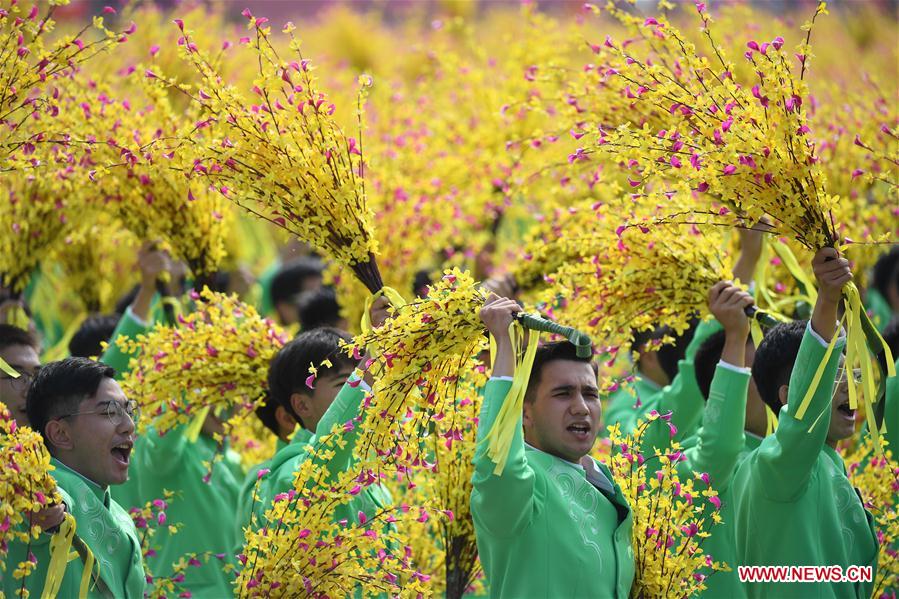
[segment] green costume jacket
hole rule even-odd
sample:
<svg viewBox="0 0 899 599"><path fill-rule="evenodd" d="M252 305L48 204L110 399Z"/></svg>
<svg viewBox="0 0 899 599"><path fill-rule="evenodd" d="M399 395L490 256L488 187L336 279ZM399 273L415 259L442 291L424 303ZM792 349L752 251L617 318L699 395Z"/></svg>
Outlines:
<svg viewBox="0 0 899 599"><path fill-rule="evenodd" d="M501 476L494 475L494 464L487 455L484 439L495 421L511 385L511 378L492 378L485 387L485 397L480 416L471 506L480 557L489 583L491 597L554 599L558 598L609 597L628 598L635 572L631 539L632 513L607 468L591 460L589 472L583 467L526 446L520 424L515 432L507 463Z"/></svg>
<svg viewBox="0 0 899 599"><path fill-rule="evenodd" d="M211 478L205 483L204 478L218 446L214 440L200 433L195 443L186 439L182 428L177 428L160 437L152 428L136 442L130 469L129 496L136 491L141 506L148 501L164 498L164 490L174 491L174 495L166 510L167 525L179 524L180 528L176 534L170 534L167 527L160 527L152 541L158 555L147 559L153 576L172 576L172 564L189 554L211 552L212 556L199 567L188 567L183 587L191 591L194 599L230 597L233 575L224 573L222 569L235 545L235 519L239 488L243 475L237 455L227 449L221 461L215 464Z"/></svg>
<svg viewBox="0 0 899 599"><path fill-rule="evenodd" d="M99 573L100 582L91 584L89 597L142 599L146 585L139 540L131 518L111 497L108 489L104 489L67 467L56 459L51 459L55 469L52 474L68 511L76 520L76 537L89 548L95 558L94 573ZM50 535L42 534L31 542L30 550L37 559L36 569L26 580L25 588L30 591L32 597L41 597L50 559ZM0 572L0 589L11 599L21 587L22 581L12 578L16 565L27 558L29 547L17 541L10 544L6 572ZM78 597L85 562L80 557L68 562L58 596L65 599Z"/></svg>
<svg viewBox="0 0 899 599"><path fill-rule="evenodd" d="M838 340L816 392L804 417L798 420L793 413L809 387L815 372L824 357L827 344L813 332L810 323L799 350L789 383L788 404L781 409L776 433L766 438L739 466L732 484L732 492L736 505L736 544L738 565L787 566L871 566L875 578L878 558L878 546L872 515L865 510L858 494L848 480L843 462L837 452L825 444L830 421L832 392L841 353L846 339ZM857 582L799 583L746 583L748 597L811 598L869 598L874 584ZM809 431L820 414L817 424Z"/></svg>
<svg viewBox="0 0 899 599"><path fill-rule="evenodd" d="M367 388L364 382L355 387L350 386L351 380L344 385L317 425L315 435L305 443L293 442L278 452L271 461L271 472L262 479L259 493L260 499L254 511L257 517L257 522L263 522L264 513L270 508L276 495L287 492L294 487L295 474L308 456L307 449L317 443L317 439L330 433L334 425L342 425L358 416ZM361 512L370 517L377 511L390 505L392 501L390 494L382 485L376 484L366 487L348 503L340 505L335 509L334 521L345 520L358 523L358 513ZM358 425L351 430L343 433L343 438L346 442L343 448L333 447L334 454L327 466L332 473L350 470L354 463L353 453L359 432Z"/></svg>
<svg viewBox="0 0 899 599"><path fill-rule="evenodd" d="M734 525L735 510L731 482L739 463L761 443L761 438L744 431L747 394L751 375L749 369L719 361L711 384L709 396L698 433L683 442L684 461L678 463L678 474L682 480L693 479L695 473L706 473L721 502L720 515L723 521L710 529L710 536L703 541L702 548L704 553L732 568L732 572L715 572L706 581L706 589L700 596L711 598L725 597L739 599L746 596L745 590L738 577ZM704 488L704 483L696 481L700 488ZM711 504L707 504L711 512Z"/></svg>
<svg viewBox="0 0 899 599"><path fill-rule="evenodd" d="M244 544L244 529L249 523L254 508L254 504L260 501L256 491L259 480L259 471L270 470L273 458L261 463L249 469L239 490L238 495L235 524L235 549L232 554L239 554ZM304 445L312 437L312 433L300 427L293 436L291 443L297 442ZM276 453L288 446L288 444L278 439L276 443Z"/></svg>
<svg viewBox="0 0 899 599"><path fill-rule="evenodd" d="M685 353L685 358L678 363L678 372L670 384L662 388L649 380L637 375L632 385L636 398L629 388L622 388L611 394L603 412L603 422L607 427L617 423L620 424L622 434L627 435L633 431L638 421L648 413L654 410L661 414L672 413L671 424L677 428L675 439L680 441L695 433L699 425L705 404L695 376L694 357L699 348L706 339L721 327L716 320L700 323ZM655 442L666 443L665 439L661 438ZM667 437L668 431L662 433Z"/></svg>

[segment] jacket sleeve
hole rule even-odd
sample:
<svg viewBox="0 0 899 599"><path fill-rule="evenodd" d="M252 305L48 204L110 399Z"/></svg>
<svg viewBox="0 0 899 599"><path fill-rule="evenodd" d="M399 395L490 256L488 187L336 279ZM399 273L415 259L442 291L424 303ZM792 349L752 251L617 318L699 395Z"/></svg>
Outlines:
<svg viewBox="0 0 899 599"><path fill-rule="evenodd" d="M511 379L491 379L485 387L477 434L477 445L474 458L473 489L471 496L471 509L473 517L485 529L496 536L512 536L529 522L534 509L534 495L535 475L527 460L520 417L514 433L507 461L501 475L494 474L495 464L487 454L486 436L494 424L511 386Z"/></svg>
<svg viewBox="0 0 899 599"><path fill-rule="evenodd" d="M719 363L714 374L696 445L686 450L687 463L692 471L709 474L713 486L720 491L724 490L729 484L745 442L744 435L746 402L750 375L749 370Z"/></svg>
<svg viewBox="0 0 899 599"><path fill-rule="evenodd" d="M361 380L356 387L350 386L356 379L352 377L345 383L317 425L314 439L317 440L329 434L335 426L344 427L344 431L338 431L345 443L342 448L336 444L332 445L334 456L329 462L329 468L332 473L340 472L348 469L354 462L353 454L359 434L359 422L350 422L359 415L363 401L370 388Z"/></svg>
<svg viewBox="0 0 899 599"><path fill-rule="evenodd" d="M755 466L760 480L766 481L762 489L774 501L789 502L801 495L808 483L814 465L825 442L830 423L832 392L841 353L845 343L845 338L838 339L808 408L801 420L793 416L809 388L815 373L826 353L826 345L821 338L814 334L809 323L801 343L790 378L787 403L780 411L774 442L765 443L759 448Z"/></svg>
<svg viewBox="0 0 899 599"><path fill-rule="evenodd" d="M130 369L129 362L132 355L124 352L119 348L116 341L119 337L132 338L144 333L149 329L151 324L139 320L128 307L118 323L111 337L106 350L100 358L101 362L115 369L117 379L121 379Z"/></svg>

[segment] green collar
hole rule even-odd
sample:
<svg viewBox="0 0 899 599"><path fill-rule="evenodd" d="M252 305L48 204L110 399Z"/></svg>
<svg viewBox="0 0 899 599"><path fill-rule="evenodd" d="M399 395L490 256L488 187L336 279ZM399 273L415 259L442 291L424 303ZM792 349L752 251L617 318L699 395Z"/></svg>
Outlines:
<svg viewBox="0 0 899 599"><path fill-rule="evenodd" d="M291 439L291 444L296 443L303 444L307 444L312 437L313 433L303 427L299 427L294 434Z"/></svg>
<svg viewBox="0 0 899 599"><path fill-rule="evenodd" d="M846 474L845 465L843 460L839 453L834 449L828 445L825 444L823 447L824 452L834 463L840 471Z"/></svg>
<svg viewBox="0 0 899 599"><path fill-rule="evenodd" d="M64 476L68 475L77 479L90 489L97 499L102 502L105 507L109 509L110 503L110 496L109 489L101 486L66 465L54 457L51 460L51 464L60 471Z"/></svg>

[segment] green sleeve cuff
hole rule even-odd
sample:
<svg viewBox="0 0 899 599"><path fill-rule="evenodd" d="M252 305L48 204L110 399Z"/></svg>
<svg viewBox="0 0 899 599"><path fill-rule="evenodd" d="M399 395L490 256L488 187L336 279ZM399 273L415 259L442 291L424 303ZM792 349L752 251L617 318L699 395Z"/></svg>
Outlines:
<svg viewBox="0 0 899 599"><path fill-rule="evenodd" d="M704 411L702 426L698 432L698 444L687 452L693 471L709 473L714 487L720 491L728 486L745 443L744 434L746 404L750 374L730 368L719 363L716 368L710 389L709 398Z"/></svg>

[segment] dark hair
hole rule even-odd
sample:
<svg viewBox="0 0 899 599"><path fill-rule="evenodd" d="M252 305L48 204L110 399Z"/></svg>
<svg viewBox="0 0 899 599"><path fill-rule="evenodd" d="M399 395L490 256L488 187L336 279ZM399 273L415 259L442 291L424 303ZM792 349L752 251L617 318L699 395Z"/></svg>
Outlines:
<svg viewBox="0 0 899 599"><path fill-rule="evenodd" d="M656 349L660 366L667 376L669 381L673 381L678 372L678 362L685 357L686 350L692 339L695 331L696 320L690 326L682 335L677 335L674 330L666 325L657 326L654 330L634 331L631 346L632 352L638 352L644 349L649 342L660 340L667 336L674 337L674 343L663 344Z"/></svg>
<svg viewBox="0 0 899 599"><path fill-rule="evenodd" d="M694 367L695 375L698 385L703 397L707 400L709 396L711 384L717 365L721 358L723 351L726 336L724 330L718 330L707 338L698 349L694 357Z"/></svg>
<svg viewBox="0 0 899 599"><path fill-rule="evenodd" d="M271 283L271 298L273 305L283 302L291 302L296 295L302 291L305 280L311 277L322 277L323 265L320 259L312 256L305 256L291 261L281 266Z"/></svg>
<svg viewBox="0 0 899 599"><path fill-rule="evenodd" d="M755 356L752 368L752 375L761 398L772 410L775 414L779 414L782 405L779 398L779 390L781 386L789 384L790 378L808 322L807 320L798 320L786 323L781 323L769 329L764 339L756 350Z"/></svg>
<svg viewBox="0 0 899 599"><path fill-rule="evenodd" d="M890 323L886 326L882 332L882 336L890 350L893 358L895 360L899 359L899 317L894 317Z"/></svg>
<svg viewBox="0 0 899 599"><path fill-rule="evenodd" d="M412 287L412 292L415 297L424 297L427 292L427 287L431 285L432 281L430 271L426 269L422 269L417 271L414 276Z"/></svg>
<svg viewBox="0 0 899 599"><path fill-rule="evenodd" d="M342 367L355 367L355 362L340 349L340 341L349 341L353 338L348 333L329 327L325 327L302 333L283 347L276 355L270 364L268 376L269 398L283 407L303 426L305 425L292 408L290 397L293 393L312 393L305 383L309 375L308 368L312 365L318 368L318 378L337 371ZM331 368L322 368L318 366L326 359L332 363Z"/></svg>
<svg viewBox="0 0 899 599"><path fill-rule="evenodd" d="M83 321L78 330L71 339L68 345L70 355L74 357L87 357L99 356L102 351L102 342L109 341L120 319L120 315L116 314L102 315L90 316Z"/></svg>
<svg viewBox="0 0 899 599"><path fill-rule="evenodd" d="M276 416L276 412L278 405L275 401L271 399L270 395L267 395L264 400L255 410L255 414L266 428L274 433L278 437L282 436Z"/></svg>
<svg viewBox="0 0 899 599"><path fill-rule="evenodd" d="M33 429L45 435L45 427L49 421L70 413L78 411L80 404L86 399L95 395L102 381L106 378L114 378L116 370L102 363L80 357L73 357L45 364L39 371L29 388L26 403L27 415Z"/></svg>
<svg viewBox="0 0 899 599"><path fill-rule="evenodd" d="M889 302L889 288L892 286L899 286L899 246L896 246L890 251L880 256L873 268L871 286L878 290L885 299Z"/></svg>
<svg viewBox="0 0 899 599"><path fill-rule="evenodd" d="M41 348L34 335L28 331L8 324L0 324L0 351L8 347L16 345L23 345L31 347L37 352Z"/></svg>
<svg viewBox="0 0 899 599"><path fill-rule="evenodd" d="M300 330L305 331L323 327L336 327L340 320L340 309L334 289L330 287L322 287L318 289L302 292L297 299L297 305Z"/></svg>
<svg viewBox="0 0 899 599"><path fill-rule="evenodd" d="M526 402L532 402L535 398L534 394L541 381L542 371L548 363L559 360L580 362L590 364L594 372L598 374L598 367L591 357L585 358L579 357L575 346L567 340L546 343L538 347L529 379L526 393L524 398Z"/></svg>

